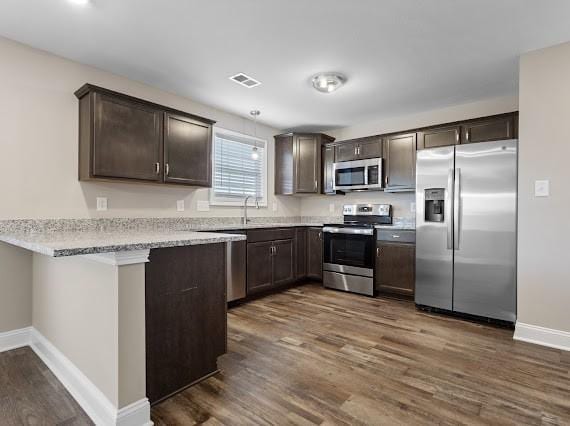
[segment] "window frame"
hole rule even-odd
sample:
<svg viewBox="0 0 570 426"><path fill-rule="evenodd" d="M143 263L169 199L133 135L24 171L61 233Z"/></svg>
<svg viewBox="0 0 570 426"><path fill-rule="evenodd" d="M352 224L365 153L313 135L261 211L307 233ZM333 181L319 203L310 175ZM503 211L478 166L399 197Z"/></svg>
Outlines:
<svg viewBox="0 0 570 426"><path fill-rule="evenodd" d="M243 206L243 198L237 199L234 197L220 196L215 194L215 178L216 156L216 138L218 134L238 137L256 142L258 147L263 148L260 158L261 164L261 174L263 181L261 187L263 194L258 200L258 206L264 208L268 207L268 145L267 140L238 132L214 126L212 133L212 186L210 190L209 200L209 204L213 206L230 207ZM257 206L253 197L248 200L248 206Z"/></svg>

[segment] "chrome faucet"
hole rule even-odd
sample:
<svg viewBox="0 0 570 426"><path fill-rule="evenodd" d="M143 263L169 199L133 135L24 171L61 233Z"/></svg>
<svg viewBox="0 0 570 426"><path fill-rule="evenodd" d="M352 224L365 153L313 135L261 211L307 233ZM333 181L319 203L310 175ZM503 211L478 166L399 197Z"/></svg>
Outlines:
<svg viewBox="0 0 570 426"><path fill-rule="evenodd" d="M249 218L248 220L248 209L247 211L248 206L247 203L249 199L253 197L249 195L245 197L244 202L243 224L243 225L247 225L250 220ZM259 206L258 197L255 197L255 206L258 210Z"/></svg>

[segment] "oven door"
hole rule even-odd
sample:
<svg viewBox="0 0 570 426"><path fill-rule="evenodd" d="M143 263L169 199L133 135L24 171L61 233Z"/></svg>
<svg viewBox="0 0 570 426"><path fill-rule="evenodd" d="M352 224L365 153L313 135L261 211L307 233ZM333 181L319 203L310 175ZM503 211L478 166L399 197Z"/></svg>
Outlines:
<svg viewBox="0 0 570 426"><path fill-rule="evenodd" d="M375 242L372 229L337 228L323 227L324 247L324 266L325 270L332 270L340 272L357 273L367 273L374 269L374 258Z"/></svg>

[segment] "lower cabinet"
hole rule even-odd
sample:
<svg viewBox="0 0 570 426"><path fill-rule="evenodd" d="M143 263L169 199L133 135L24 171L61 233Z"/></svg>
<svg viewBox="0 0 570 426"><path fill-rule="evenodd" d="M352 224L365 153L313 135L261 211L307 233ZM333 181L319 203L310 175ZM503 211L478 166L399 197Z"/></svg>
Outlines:
<svg viewBox="0 0 570 426"><path fill-rule="evenodd" d="M322 228L309 228L307 232L307 273L307 277L315 279L322 280L323 247L322 234Z"/></svg>
<svg viewBox="0 0 570 426"><path fill-rule="evenodd" d="M297 228L295 237L296 249L296 279L299 280L305 278L307 275L307 228Z"/></svg>
<svg viewBox="0 0 570 426"><path fill-rule="evenodd" d="M253 242L247 244L247 293L249 294L264 290L273 286L273 264L272 260L273 252L273 241L269 241L267 242Z"/></svg>
<svg viewBox="0 0 570 426"><path fill-rule="evenodd" d="M377 241L376 258L376 274L375 272L376 287L377 291L413 296L415 288L415 244L409 243L401 243L382 241Z"/></svg>
<svg viewBox="0 0 570 426"><path fill-rule="evenodd" d="M226 257L225 243L154 249L150 251L149 262L145 265L146 309L146 378L147 396L151 403L155 403L216 372L217 368L217 358L226 352L227 324L226 311Z"/></svg>

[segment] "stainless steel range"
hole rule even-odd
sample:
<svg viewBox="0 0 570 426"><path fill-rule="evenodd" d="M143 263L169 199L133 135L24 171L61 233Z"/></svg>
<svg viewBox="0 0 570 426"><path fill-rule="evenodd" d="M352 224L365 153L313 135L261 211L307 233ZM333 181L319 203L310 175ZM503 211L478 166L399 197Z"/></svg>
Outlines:
<svg viewBox="0 0 570 426"><path fill-rule="evenodd" d="M374 295L374 266L375 240L374 229L375 225L385 224L392 224L392 210L390 204L353 204L343 206L344 224L328 224L323 227L324 246L323 281L324 287L372 296Z"/></svg>

